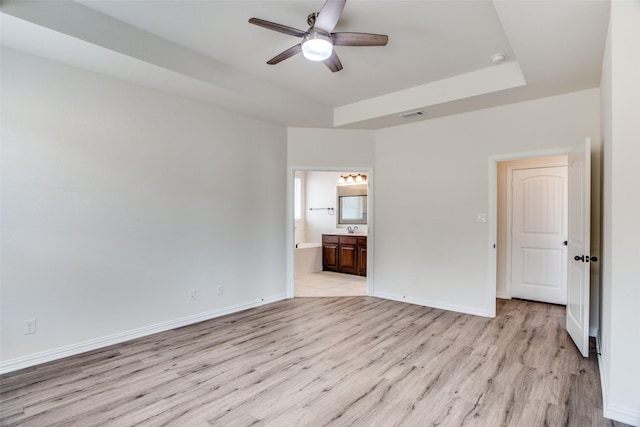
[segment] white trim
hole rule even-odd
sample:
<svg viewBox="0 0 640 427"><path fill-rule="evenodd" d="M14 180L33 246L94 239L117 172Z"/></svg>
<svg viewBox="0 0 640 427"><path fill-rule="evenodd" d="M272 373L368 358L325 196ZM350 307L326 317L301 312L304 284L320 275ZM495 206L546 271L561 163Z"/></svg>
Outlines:
<svg viewBox="0 0 640 427"><path fill-rule="evenodd" d="M264 305L286 299L284 292L270 296L226 307L192 315L111 335L82 342L5 361L0 362L0 374L3 374L25 368L71 356L112 345L189 325Z"/></svg>
<svg viewBox="0 0 640 427"><path fill-rule="evenodd" d="M598 328L596 327L590 327L589 330L589 336L592 337L597 337L598 335Z"/></svg>
<svg viewBox="0 0 640 427"><path fill-rule="evenodd" d="M598 338L596 339L597 357L600 374L602 397L603 415L605 418L617 421L634 426L640 426L640 409L634 408L628 408L609 403L609 395L607 375L602 358L601 351Z"/></svg>
<svg viewBox="0 0 640 427"><path fill-rule="evenodd" d="M513 258L512 254L513 238L512 222L513 218L512 212L513 206L513 168L509 165L506 169L506 189L505 193L506 213L506 230L504 231L505 235L504 268L505 273L504 282L505 293L510 299L512 296L512 262Z"/></svg>
<svg viewBox="0 0 640 427"><path fill-rule="evenodd" d="M488 162L489 171L488 212L488 245L489 249L488 254L487 289L487 297L486 306L489 311L489 317L496 317L497 279L497 161L490 155Z"/></svg>
<svg viewBox="0 0 640 427"><path fill-rule="evenodd" d="M505 292L497 292L496 295L497 298L504 299L512 299L510 295L509 295Z"/></svg>
<svg viewBox="0 0 640 427"><path fill-rule="evenodd" d="M473 307L444 303L439 301L403 296L405 295L394 294L383 292L375 292L372 296L380 298L413 304L450 311L468 314L485 317L495 317L495 314L490 313L488 310L483 310ZM495 310L495 303L494 308Z"/></svg>
<svg viewBox="0 0 640 427"><path fill-rule="evenodd" d="M295 280L295 224L296 224L293 213L294 209L294 186L295 172L296 168L289 167L287 170L286 197L286 212L285 216L286 220L286 246L285 250L286 258L286 269L285 273L286 277L286 298L294 298Z"/></svg>

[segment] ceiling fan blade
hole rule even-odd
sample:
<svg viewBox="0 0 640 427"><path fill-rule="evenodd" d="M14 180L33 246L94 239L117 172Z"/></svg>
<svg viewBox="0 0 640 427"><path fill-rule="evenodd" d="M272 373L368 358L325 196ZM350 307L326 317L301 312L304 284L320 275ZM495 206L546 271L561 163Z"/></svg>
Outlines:
<svg viewBox="0 0 640 427"><path fill-rule="evenodd" d="M388 36L386 35L362 33L346 32L340 32L331 34L332 39L335 46L385 46L388 42Z"/></svg>
<svg viewBox="0 0 640 427"><path fill-rule="evenodd" d="M331 56L327 59L323 61L326 66L333 72L337 72L343 69L343 67L339 58L335 50L336 49L334 49Z"/></svg>
<svg viewBox="0 0 640 427"><path fill-rule="evenodd" d="M314 28L322 30L328 33L330 33L335 27L342 14L343 10L345 6L346 0L327 0L320 11L315 21Z"/></svg>
<svg viewBox="0 0 640 427"><path fill-rule="evenodd" d="M279 24L257 18L251 18L248 22L255 25L268 29L289 35L297 37L303 37L309 34L305 31L299 30L298 29Z"/></svg>
<svg viewBox="0 0 640 427"><path fill-rule="evenodd" d="M278 63L283 61L301 52L301 44L297 44L275 56L275 57L266 62L268 63L266 64L273 65L278 64Z"/></svg>

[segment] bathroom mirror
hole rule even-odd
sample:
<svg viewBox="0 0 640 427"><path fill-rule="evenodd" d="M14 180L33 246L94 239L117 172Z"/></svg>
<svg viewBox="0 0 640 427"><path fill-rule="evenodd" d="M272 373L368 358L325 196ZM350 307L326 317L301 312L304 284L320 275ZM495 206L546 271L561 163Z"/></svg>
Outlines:
<svg viewBox="0 0 640 427"><path fill-rule="evenodd" d="M337 187L337 204L338 208L337 225L362 224L367 224L367 184L359 184L357 185L346 185Z"/></svg>

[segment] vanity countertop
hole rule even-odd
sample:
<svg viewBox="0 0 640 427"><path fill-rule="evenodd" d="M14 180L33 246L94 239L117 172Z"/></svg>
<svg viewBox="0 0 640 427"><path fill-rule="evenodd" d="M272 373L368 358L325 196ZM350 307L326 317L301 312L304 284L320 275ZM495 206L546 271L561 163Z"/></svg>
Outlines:
<svg viewBox="0 0 640 427"><path fill-rule="evenodd" d="M331 235L343 235L359 237L367 237L367 233L366 231L350 233L346 231L335 231L337 232L324 233L322 234Z"/></svg>

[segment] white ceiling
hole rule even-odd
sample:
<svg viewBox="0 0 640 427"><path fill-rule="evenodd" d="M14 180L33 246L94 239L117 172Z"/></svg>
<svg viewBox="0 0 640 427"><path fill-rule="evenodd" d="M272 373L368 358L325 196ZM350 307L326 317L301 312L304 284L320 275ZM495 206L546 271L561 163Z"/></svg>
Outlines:
<svg viewBox="0 0 640 427"><path fill-rule="evenodd" d="M609 1L551 0L397 1L349 0L335 30L388 34L390 43L384 47L336 47L345 69L333 74L321 63L308 62L300 54L272 67L265 61L300 41L295 38L249 24L247 19L255 17L306 30L306 15L321 8L325 0L143 1L118 1L36 2L5 0L2 4L2 45L121 79L148 86L288 126L378 128L599 86L602 57L608 22ZM408 120L396 117L399 112L422 109L427 115ZM507 55L507 62L499 66L492 65L490 55L500 52Z"/></svg>

